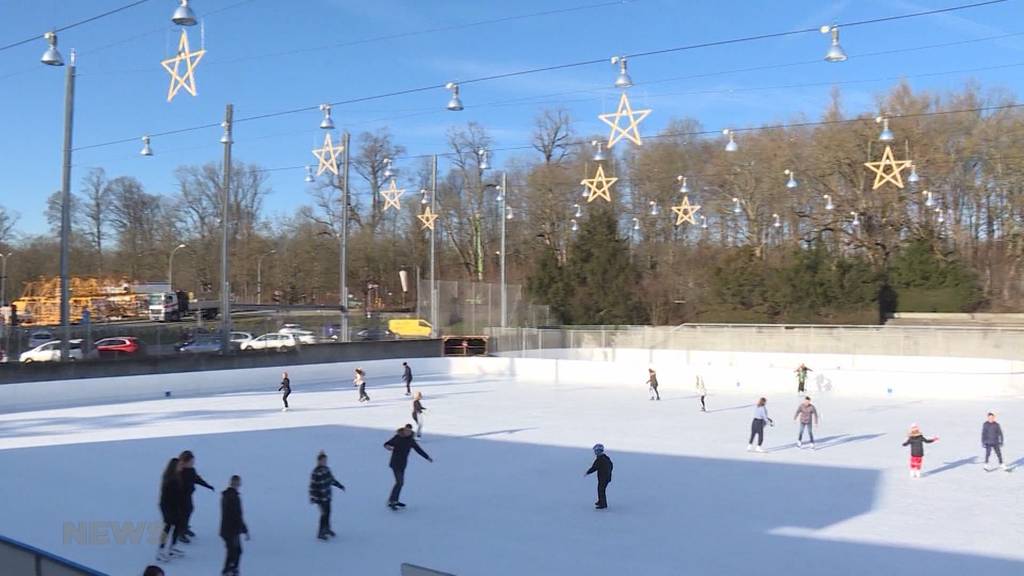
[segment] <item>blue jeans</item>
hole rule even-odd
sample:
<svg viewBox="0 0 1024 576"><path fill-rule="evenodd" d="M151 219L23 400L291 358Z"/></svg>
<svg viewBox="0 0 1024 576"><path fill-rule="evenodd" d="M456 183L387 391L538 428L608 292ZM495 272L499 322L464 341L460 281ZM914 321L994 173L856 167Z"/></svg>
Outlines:
<svg viewBox="0 0 1024 576"><path fill-rule="evenodd" d="M810 422L805 423L801 422L800 425L800 429L798 439L798 441L802 441L805 428L809 434L810 442L814 444L814 438L813 434L812 423Z"/></svg>

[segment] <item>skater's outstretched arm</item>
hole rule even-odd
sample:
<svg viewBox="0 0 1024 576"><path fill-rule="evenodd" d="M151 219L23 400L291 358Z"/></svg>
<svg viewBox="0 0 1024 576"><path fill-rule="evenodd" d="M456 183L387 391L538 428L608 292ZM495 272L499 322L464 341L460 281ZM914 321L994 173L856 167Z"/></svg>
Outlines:
<svg viewBox="0 0 1024 576"><path fill-rule="evenodd" d="M589 475L597 471L598 467L598 462L595 458L593 465L589 468L585 474L585 475Z"/></svg>
<svg viewBox="0 0 1024 576"><path fill-rule="evenodd" d="M421 448L417 442L413 441L411 445L414 450L422 457L428 461L432 462L432 458Z"/></svg>
<svg viewBox="0 0 1024 576"><path fill-rule="evenodd" d="M195 483L202 486L207 488L213 491L215 490L213 486L208 483L200 476L196 472L195 477Z"/></svg>

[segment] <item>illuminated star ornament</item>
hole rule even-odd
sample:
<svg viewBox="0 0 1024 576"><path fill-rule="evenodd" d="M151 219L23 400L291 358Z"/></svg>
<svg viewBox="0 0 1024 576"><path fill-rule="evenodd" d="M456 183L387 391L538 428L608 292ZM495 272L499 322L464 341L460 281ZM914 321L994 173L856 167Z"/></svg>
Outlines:
<svg viewBox="0 0 1024 576"><path fill-rule="evenodd" d="M638 125L651 113L651 109L634 110L631 106L627 94L623 92L619 102L617 111L614 113L598 115L599 119L611 127L607 147L611 148L624 137L637 145L643 145L639 132ZM625 127L620 126L621 118L626 118L627 122Z"/></svg>
<svg viewBox="0 0 1024 576"><path fill-rule="evenodd" d="M872 190L876 190L888 182L900 189L905 188L901 174L903 170L911 166L912 162L908 160L900 161L895 160L894 155L890 146L887 144L881 160L877 162L866 162L864 165L875 173L875 177Z"/></svg>
<svg viewBox="0 0 1024 576"><path fill-rule="evenodd" d="M422 223L422 229L427 229L434 230L435 226L435 222L438 217L438 215L434 213L428 204L421 215L416 216Z"/></svg>
<svg viewBox="0 0 1024 576"><path fill-rule="evenodd" d="M694 217L696 213L701 207L700 205L691 205L687 196L684 197L680 205L670 207L676 215L676 224L677 226L687 222L691 224L696 224Z"/></svg>
<svg viewBox="0 0 1024 576"><path fill-rule="evenodd" d="M379 193L385 198L385 204L383 210L386 211L393 206L397 210L401 210L400 198L406 190L398 188L393 177L390 182L390 188L383 190Z"/></svg>
<svg viewBox="0 0 1024 576"><path fill-rule="evenodd" d="M328 170L336 176L339 174L338 165L338 155L344 148L339 140L337 147L333 144L329 131L325 136L324 144L322 148L312 150L313 155L317 158L319 163L316 175L319 176Z"/></svg>
<svg viewBox="0 0 1024 576"><path fill-rule="evenodd" d="M166 101L171 102L182 87L193 96L197 95L194 73L197 65L205 53L205 49L201 49L193 53L190 49L187 33L182 30L179 42L178 51L175 57L164 60L160 63L171 76L171 80ZM181 65L184 64L184 72L180 73Z"/></svg>
<svg viewBox="0 0 1024 576"><path fill-rule="evenodd" d="M618 179L617 177L606 177L604 170L603 165L598 165L594 178L583 179L581 182L587 189L589 193L586 201L589 203L600 197L611 203L610 188Z"/></svg>

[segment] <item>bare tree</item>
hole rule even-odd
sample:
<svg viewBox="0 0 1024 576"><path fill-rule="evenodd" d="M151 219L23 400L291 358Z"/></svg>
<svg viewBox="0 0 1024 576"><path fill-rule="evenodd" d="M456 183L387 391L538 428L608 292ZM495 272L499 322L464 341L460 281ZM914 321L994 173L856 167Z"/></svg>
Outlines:
<svg viewBox="0 0 1024 576"><path fill-rule="evenodd" d="M87 241L95 252L97 264L97 274L102 274L103 266L103 249L109 215L109 206L110 190L105 171L101 168L94 168L83 178L80 196L77 201L79 209L75 212L80 222L80 227Z"/></svg>

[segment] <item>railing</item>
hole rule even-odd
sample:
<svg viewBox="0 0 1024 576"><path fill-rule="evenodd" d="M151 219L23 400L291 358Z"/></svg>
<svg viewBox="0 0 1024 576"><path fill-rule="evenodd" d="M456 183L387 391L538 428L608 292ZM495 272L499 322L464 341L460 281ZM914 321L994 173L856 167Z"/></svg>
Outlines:
<svg viewBox="0 0 1024 576"><path fill-rule="evenodd" d="M0 564L3 576L108 576L107 574L91 569L29 545L4 537L0 535Z"/></svg>

